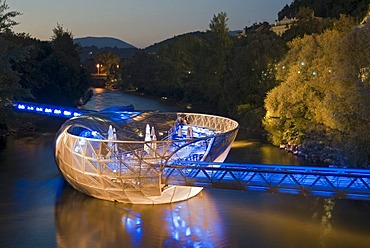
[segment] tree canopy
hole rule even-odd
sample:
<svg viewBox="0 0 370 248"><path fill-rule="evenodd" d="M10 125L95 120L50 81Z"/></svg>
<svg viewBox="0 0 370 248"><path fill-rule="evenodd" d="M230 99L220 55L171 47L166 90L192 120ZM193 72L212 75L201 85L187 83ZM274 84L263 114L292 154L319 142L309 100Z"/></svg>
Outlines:
<svg viewBox="0 0 370 248"><path fill-rule="evenodd" d="M5 0L0 0L0 33L3 33L7 31L11 31L12 27L19 24L14 19L14 18L20 15L21 15L21 13L17 11L8 11L9 9L9 7Z"/></svg>
<svg viewBox="0 0 370 248"><path fill-rule="evenodd" d="M324 150L330 154L332 160L340 164L365 165L369 163L370 146L369 142L370 138L369 97L370 85L368 75L370 66L369 47L370 33L369 24L341 32L334 29L327 30L321 34L306 35L302 38L296 39L289 43L289 50L286 56L279 64L278 79L283 82L268 93L265 102L267 112L264 122L266 128L269 132L271 139L275 144L286 143L302 144Z"/></svg>
<svg viewBox="0 0 370 248"><path fill-rule="evenodd" d="M339 19L340 15L342 14L350 16L357 18L357 21L361 21L366 15L368 11L370 0L347 0L343 1L333 0L295 0L289 5L285 5L282 10L278 14L279 21L285 17L291 18L295 17L301 7L308 7L312 9L317 17L328 18L334 18Z"/></svg>

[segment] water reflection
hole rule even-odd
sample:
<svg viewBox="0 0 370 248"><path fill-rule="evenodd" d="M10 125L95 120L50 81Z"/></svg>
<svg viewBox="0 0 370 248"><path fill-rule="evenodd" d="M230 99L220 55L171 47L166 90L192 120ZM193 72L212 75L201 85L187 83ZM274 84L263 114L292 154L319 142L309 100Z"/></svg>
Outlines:
<svg viewBox="0 0 370 248"><path fill-rule="evenodd" d="M332 199L324 199L323 212L321 219L321 223L323 231L321 236L320 239L320 243L323 247L325 244L325 240L330 234L332 230L332 222L333 212L335 204L335 201Z"/></svg>
<svg viewBox="0 0 370 248"><path fill-rule="evenodd" d="M93 246L106 247L118 246L125 247L221 247L223 243L224 231L224 226L220 219L214 205L212 197L205 193L199 196L186 201L174 204L156 205L131 205L109 202L95 199L81 194L66 186L63 193L56 203L55 210L55 214L57 234L57 243L59 247L89 247Z"/></svg>
<svg viewBox="0 0 370 248"><path fill-rule="evenodd" d="M151 98L147 96L143 96L136 94L127 94L117 90L110 90L99 88L94 88L94 95L91 99L87 104L83 106L84 109L97 110L101 110L109 107L116 106L124 106L133 104L136 110L146 110L169 111L184 111L184 108L179 105L173 103L169 101L160 100L156 98Z"/></svg>
<svg viewBox="0 0 370 248"><path fill-rule="evenodd" d="M81 194L66 185L61 196L57 201L55 207L56 238L58 247L208 247L367 247L370 241L368 218L369 203L355 201L335 200L316 197L310 198L300 196L210 189L206 189L201 195L184 202L174 204L156 205L130 205L98 200ZM362 217L363 223L358 222Z"/></svg>
<svg viewBox="0 0 370 248"><path fill-rule="evenodd" d="M283 150L279 149L279 148L267 143L260 140L249 140L245 139L239 135L233 145L225 162L236 163L262 164L270 164L293 165L312 165L308 161L298 158L292 154L288 154Z"/></svg>
<svg viewBox="0 0 370 248"><path fill-rule="evenodd" d="M187 201L174 204L150 206L127 205L94 199L79 193L68 186L61 187L62 180L54 161L53 152L53 144L54 134L37 134L30 136L10 138L0 153L0 247L254 247L352 247L370 247L370 201L336 200L321 198L307 198L297 195L277 194L210 189L205 189L202 194ZM257 141L247 141L243 140L230 150L229 162L298 164L294 156L289 156L282 150ZM128 99L129 104L140 105ZM124 96L114 95L124 100Z"/></svg>

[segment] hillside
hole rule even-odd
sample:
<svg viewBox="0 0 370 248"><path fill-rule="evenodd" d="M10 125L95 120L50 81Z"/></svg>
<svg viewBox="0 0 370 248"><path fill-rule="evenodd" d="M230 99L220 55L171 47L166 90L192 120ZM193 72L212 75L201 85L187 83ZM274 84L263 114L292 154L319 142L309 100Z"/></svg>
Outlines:
<svg viewBox="0 0 370 248"><path fill-rule="evenodd" d="M76 38L75 37L74 42L79 44L83 47L90 47L94 46L100 49L101 48L106 48L106 47L123 49L126 48L136 48L136 47L128 43L116 38L108 37L82 37L80 38Z"/></svg>

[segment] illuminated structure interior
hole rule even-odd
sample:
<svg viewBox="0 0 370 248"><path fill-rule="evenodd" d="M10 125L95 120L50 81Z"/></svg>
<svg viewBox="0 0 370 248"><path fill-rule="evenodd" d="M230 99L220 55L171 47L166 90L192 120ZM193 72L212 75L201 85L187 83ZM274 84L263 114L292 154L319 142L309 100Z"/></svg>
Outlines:
<svg viewBox="0 0 370 248"><path fill-rule="evenodd" d="M233 120L219 116L189 113L170 113L129 111L118 108L111 108L98 112L86 113L67 120L60 129L57 135L55 143L55 156L58 167L65 178L74 188L86 194L100 199L137 204L160 204L180 201L188 199L196 195L201 191L202 187L171 185L164 184L162 180L162 171L166 165L186 161L223 162L226 157L237 134L239 124Z"/></svg>

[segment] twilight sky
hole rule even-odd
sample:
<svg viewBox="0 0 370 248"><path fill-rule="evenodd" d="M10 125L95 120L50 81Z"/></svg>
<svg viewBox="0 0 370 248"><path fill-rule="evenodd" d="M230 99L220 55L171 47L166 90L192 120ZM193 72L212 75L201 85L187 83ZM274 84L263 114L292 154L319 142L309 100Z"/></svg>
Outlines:
<svg viewBox="0 0 370 248"><path fill-rule="evenodd" d="M195 31L206 31L213 15L222 11L226 12L229 18L228 25L230 30L239 30L256 22L267 21L271 23L277 18L277 14L286 4L290 4L294 0L164 0L47 0L6 0L11 10L22 12L21 16L16 17L16 21L21 23L14 28L14 32L23 32L28 33L33 37L43 40L49 40L52 35L52 30L59 22L66 30L71 31L75 38L87 36L114 37L122 40L140 48L144 48L155 43L180 34Z"/></svg>

